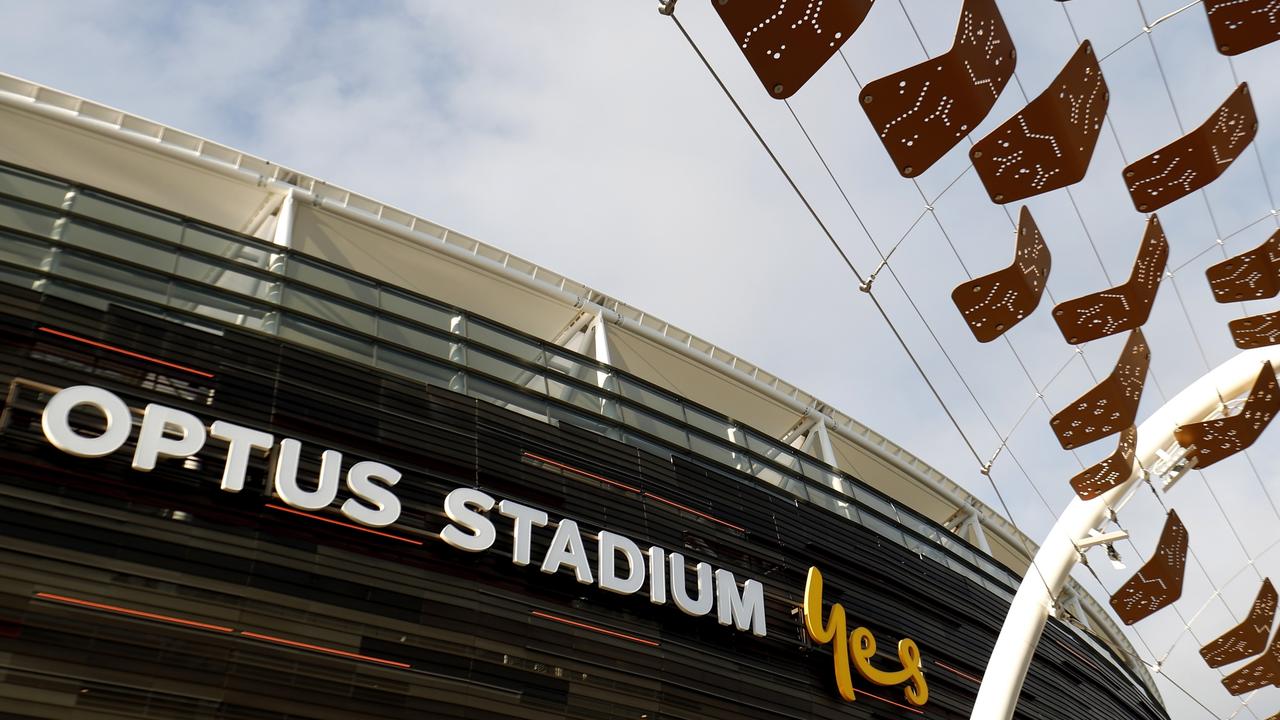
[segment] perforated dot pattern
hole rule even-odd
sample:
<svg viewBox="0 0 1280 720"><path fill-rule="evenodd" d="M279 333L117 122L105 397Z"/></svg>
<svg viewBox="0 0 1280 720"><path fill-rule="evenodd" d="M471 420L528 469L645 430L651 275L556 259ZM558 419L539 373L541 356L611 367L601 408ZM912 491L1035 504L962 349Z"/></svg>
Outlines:
<svg viewBox="0 0 1280 720"><path fill-rule="evenodd" d="M1026 198L1078 182L1086 174L1109 101L1109 92L1090 43L1085 40L1046 90L1032 100L1019 112L977 143L970 151L970 157L992 200L997 203L1006 203Z"/></svg>

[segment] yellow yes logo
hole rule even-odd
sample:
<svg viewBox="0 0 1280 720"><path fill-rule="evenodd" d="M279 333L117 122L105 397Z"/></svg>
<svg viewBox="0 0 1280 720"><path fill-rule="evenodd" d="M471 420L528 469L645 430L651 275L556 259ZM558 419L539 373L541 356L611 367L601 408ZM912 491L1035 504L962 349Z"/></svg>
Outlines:
<svg viewBox="0 0 1280 720"><path fill-rule="evenodd" d="M876 653L876 640L866 627L857 627L852 632L847 631L845 610L839 603L833 605L828 620L823 619L823 578L817 567L811 567L806 582L803 611L806 630L812 641L822 645L833 642L833 660L837 686L841 696L848 701L855 701L850 672L850 662L865 680L879 686L893 686L910 683L904 690L906 701L917 706L924 705L928 699L928 690L921 666L920 651L912 639L902 639L898 645L898 658L903 669L895 671L882 671L872 665L871 660Z"/></svg>

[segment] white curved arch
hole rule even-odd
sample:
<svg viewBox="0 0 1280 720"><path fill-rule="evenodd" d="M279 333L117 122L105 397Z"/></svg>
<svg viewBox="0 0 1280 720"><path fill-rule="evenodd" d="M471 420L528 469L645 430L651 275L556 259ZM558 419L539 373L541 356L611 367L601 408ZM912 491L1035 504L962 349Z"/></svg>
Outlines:
<svg viewBox="0 0 1280 720"><path fill-rule="evenodd" d="M1108 508L1121 506L1139 485L1143 471L1137 469L1129 479L1101 496L1088 501L1073 498L1046 537L1021 583L1003 625L984 674L971 716L972 720L1009 720L1013 715L1031 659L1056 596L1062 589L1079 558L1076 542L1108 521ZM1139 426L1136 459L1143 466L1150 466L1156 458L1156 451L1166 447L1173 441L1173 432L1179 425L1202 420L1217 410L1222 398L1233 398L1249 390L1256 378L1262 361L1280 362L1280 345L1241 352L1198 379L1157 410Z"/></svg>

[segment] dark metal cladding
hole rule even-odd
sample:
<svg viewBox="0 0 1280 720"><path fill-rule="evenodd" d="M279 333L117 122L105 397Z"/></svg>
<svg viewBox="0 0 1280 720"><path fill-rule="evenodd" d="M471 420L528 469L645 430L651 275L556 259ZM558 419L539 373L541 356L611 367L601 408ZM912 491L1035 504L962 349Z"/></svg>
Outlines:
<svg viewBox="0 0 1280 720"><path fill-rule="evenodd" d="M1090 42L1085 40L1047 89L1027 104L1023 109L977 143L970 151L970 157L992 200L1001 204L1019 200L1073 184L1081 180L1086 174L1109 102L1109 93Z"/></svg>
<svg viewBox="0 0 1280 720"><path fill-rule="evenodd" d="M1257 378L1240 412L1227 417L1184 425L1175 430L1175 439L1185 448L1194 448L1189 457L1195 458L1197 470L1206 468L1252 445L1280 409L1280 395L1274 370L1269 362L1264 362Z"/></svg>
<svg viewBox="0 0 1280 720"><path fill-rule="evenodd" d="M994 0L965 0L952 48L944 54L867 84L861 94L862 106L901 175L911 178L920 175L969 134L988 114L1013 73L1016 65L1016 52L1007 28Z"/></svg>
<svg viewBox="0 0 1280 720"><path fill-rule="evenodd" d="M1025 206L1021 209L1016 237L1015 259L1012 265L960 285L952 292L952 298L977 340L985 343L995 339L1031 314L1038 305L1046 285L1051 265L1051 254L1029 210Z"/></svg>
<svg viewBox="0 0 1280 720"><path fill-rule="evenodd" d="M1205 271L1216 302L1222 303L1271 298L1280 292L1280 230L1273 234L1259 247L1215 264Z"/></svg>
<svg viewBox="0 0 1280 720"><path fill-rule="evenodd" d="M1280 39L1280 8L1275 0L1205 0L1204 4L1217 49L1224 55L1237 55Z"/></svg>
<svg viewBox="0 0 1280 720"><path fill-rule="evenodd" d="M1210 668L1215 668L1242 661L1260 653L1265 650L1277 607L1277 592L1269 579L1264 579L1262 586L1246 618L1238 625L1201 648L1200 653Z"/></svg>
<svg viewBox="0 0 1280 720"><path fill-rule="evenodd" d="M1168 260L1169 246L1158 218L1153 215L1148 220L1145 232L1129 279L1122 285L1059 303L1053 310L1054 319L1067 342L1071 344L1083 343L1142 326L1148 318Z"/></svg>
<svg viewBox="0 0 1280 720"><path fill-rule="evenodd" d="M1124 623L1131 625L1151 615L1176 601L1181 596L1188 545L1188 534L1175 511L1170 510L1153 557L1111 597L1110 604Z"/></svg>
<svg viewBox="0 0 1280 720"><path fill-rule="evenodd" d="M1272 345L1280 343L1280 311L1268 313L1230 321L1228 325L1235 345L1242 349L1250 349Z"/></svg>
<svg viewBox="0 0 1280 720"><path fill-rule="evenodd" d="M769 94L778 99L788 98L800 89L840 48L859 27L873 4L873 0L826 0L822 2L759 2L755 0L711 0L713 6Z"/></svg>
<svg viewBox="0 0 1280 720"><path fill-rule="evenodd" d="M1133 424L1144 387L1150 360L1150 353L1141 330L1135 329L1131 334L1111 374L1087 393L1052 417L1051 426L1064 449L1072 449L1116 433Z"/></svg>
<svg viewBox="0 0 1280 720"><path fill-rule="evenodd" d="M1122 432L1116 451L1109 457L1073 477L1070 483L1077 496L1084 500L1089 500L1099 496L1130 478L1133 474L1137 435L1136 427L1131 425Z"/></svg>
<svg viewBox="0 0 1280 720"><path fill-rule="evenodd" d="M1124 179L1136 209L1141 212L1153 212L1208 185L1225 171L1253 140L1256 134L1258 122L1247 83L1241 83L1208 120L1199 127L1171 143L1127 166L1124 171Z"/></svg>

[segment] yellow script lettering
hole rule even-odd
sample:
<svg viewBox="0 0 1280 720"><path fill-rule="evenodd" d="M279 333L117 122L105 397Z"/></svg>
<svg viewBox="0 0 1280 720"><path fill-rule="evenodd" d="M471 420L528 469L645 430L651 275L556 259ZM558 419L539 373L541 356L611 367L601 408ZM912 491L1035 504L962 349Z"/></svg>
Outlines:
<svg viewBox="0 0 1280 720"><path fill-rule="evenodd" d="M875 685L892 686L908 683L903 693L908 702L917 706L924 705L928 699L928 689L923 673L919 648L913 640L905 638L899 642L897 654L902 670L886 671L875 668L870 661L876 655L876 641L870 630L864 627L858 627L847 633L845 609L838 603L832 605L828 619L823 620L823 578L817 567L810 567L806 583L803 610L806 630L811 640L820 645L833 643L833 663L837 687L841 697L847 701L855 701L850 670L851 661L861 677Z"/></svg>

